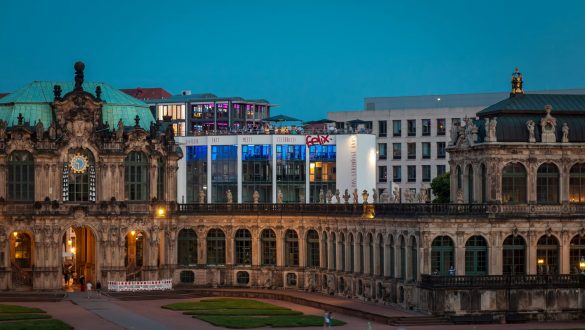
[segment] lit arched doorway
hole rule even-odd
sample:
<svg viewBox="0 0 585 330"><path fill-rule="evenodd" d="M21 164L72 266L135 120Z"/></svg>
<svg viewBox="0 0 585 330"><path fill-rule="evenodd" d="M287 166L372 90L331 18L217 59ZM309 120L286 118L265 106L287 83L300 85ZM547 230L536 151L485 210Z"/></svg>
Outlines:
<svg viewBox="0 0 585 330"><path fill-rule="evenodd" d="M96 279L96 267L97 263L96 246L96 239L92 230L85 225L80 227L69 227L62 236L61 247L62 266L63 276L63 284L68 287L89 282L95 283Z"/></svg>
<svg viewBox="0 0 585 330"><path fill-rule="evenodd" d="M145 262L146 249L145 239L146 241L146 236L144 232L137 230L131 230L125 237L125 253L124 264L126 268L126 280L142 280L142 269Z"/></svg>
<svg viewBox="0 0 585 330"><path fill-rule="evenodd" d="M10 236L10 257L12 276L12 285L14 288L21 287L32 287L32 271L34 267L34 242L30 233L14 231Z"/></svg>

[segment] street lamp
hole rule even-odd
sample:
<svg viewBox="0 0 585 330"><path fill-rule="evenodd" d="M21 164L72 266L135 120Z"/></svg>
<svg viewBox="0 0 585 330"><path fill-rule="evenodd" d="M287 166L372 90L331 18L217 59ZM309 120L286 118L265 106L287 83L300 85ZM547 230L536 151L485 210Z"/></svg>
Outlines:
<svg viewBox="0 0 585 330"><path fill-rule="evenodd" d="M585 256L581 256L580 258L579 265L580 270L582 275L585 275Z"/></svg>

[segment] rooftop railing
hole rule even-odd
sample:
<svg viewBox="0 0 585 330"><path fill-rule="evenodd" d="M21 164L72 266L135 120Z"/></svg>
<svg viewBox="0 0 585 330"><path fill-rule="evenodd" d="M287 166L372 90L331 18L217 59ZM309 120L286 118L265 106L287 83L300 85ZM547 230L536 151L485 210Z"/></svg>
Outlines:
<svg viewBox="0 0 585 330"><path fill-rule="evenodd" d="M212 136L235 135L331 135L354 134L372 134L372 129L335 129L331 130L319 129L304 129L289 127L286 129L282 128L260 129L242 129L222 130L192 131L190 136Z"/></svg>

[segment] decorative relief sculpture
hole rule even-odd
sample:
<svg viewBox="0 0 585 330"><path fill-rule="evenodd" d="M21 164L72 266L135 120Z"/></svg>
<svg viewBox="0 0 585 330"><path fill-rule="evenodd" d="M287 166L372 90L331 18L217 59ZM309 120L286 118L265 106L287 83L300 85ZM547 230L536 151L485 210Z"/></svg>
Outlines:
<svg viewBox="0 0 585 330"><path fill-rule="evenodd" d="M551 116L552 107L550 105L546 105L545 108L546 116L541 119L541 143L557 143L556 136L556 119Z"/></svg>

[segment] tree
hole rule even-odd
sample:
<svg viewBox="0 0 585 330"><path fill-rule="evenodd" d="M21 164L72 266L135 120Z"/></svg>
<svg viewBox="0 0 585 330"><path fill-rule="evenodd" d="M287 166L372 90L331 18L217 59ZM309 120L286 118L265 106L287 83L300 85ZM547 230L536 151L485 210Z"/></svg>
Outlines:
<svg viewBox="0 0 585 330"><path fill-rule="evenodd" d="M431 188L433 193L436 197L433 201L433 203L450 203L450 173L448 172L440 176L434 178L431 183Z"/></svg>

